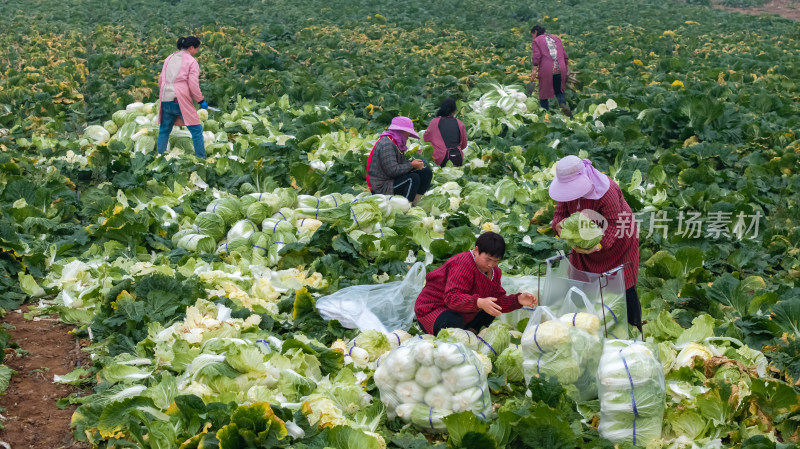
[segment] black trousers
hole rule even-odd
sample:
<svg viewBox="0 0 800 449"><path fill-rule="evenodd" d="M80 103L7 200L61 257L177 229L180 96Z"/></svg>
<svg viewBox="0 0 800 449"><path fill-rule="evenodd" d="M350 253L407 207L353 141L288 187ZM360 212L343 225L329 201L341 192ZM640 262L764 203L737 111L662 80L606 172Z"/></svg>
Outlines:
<svg viewBox="0 0 800 449"><path fill-rule="evenodd" d="M441 313L437 318L435 322L433 332L437 336L440 330L446 328L475 329L473 330L478 331L482 328L490 325L495 318L482 310L478 312L477 316L473 320L468 323L465 323L463 317L457 312L450 310L448 310Z"/></svg>
<svg viewBox="0 0 800 449"><path fill-rule="evenodd" d="M463 165L463 155L462 151L457 148L453 148L446 151L445 157L440 165L442 168L446 165L448 161L452 162L454 166L458 167Z"/></svg>
<svg viewBox="0 0 800 449"><path fill-rule="evenodd" d="M555 95L559 104L566 104L566 98L561 86L561 74L553 74L553 86ZM541 108L545 109L549 109L549 99L539 99Z"/></svg>
<svg viewBox="0 0 800 449"><path fill-rule="evenodd" d="M638 328L642 333L641 305L635 285L626 290L626 299L628 322L629 324Z"/></svg>
<svg viewBox="0 0 800 449"><path fill-rule="evenodd" d="M393 180L393 193L399 195L406 197L409 201L413 201L417 194L423 195L429 189L432 179L432 172L430 168L425 167L420 170L414 170L408 173L399 176Z"/></svg>

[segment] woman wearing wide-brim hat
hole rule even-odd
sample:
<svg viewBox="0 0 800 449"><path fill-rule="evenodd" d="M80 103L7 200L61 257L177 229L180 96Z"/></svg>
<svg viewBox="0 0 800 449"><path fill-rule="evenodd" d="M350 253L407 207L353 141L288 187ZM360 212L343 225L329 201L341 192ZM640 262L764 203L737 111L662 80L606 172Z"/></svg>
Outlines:
<svg viewBox="0 0 800 449"><path fill-rule="evenodd" d="M555 231L560 235L562 221L576 212L583 212L593 219L597 216L586 211L592 211L602 216L607 225L600 243L593 248L586 250L575 248L570 255L570 263L578 269L588 272L600 274L624 264L624 273L628 319L629 323L641 330L641 306L635 286L638 281L639 257L639 241L634 216L617 183L593 167L591 161L570 154L556 163L556 177L549 186L549 194L557 203L552 223Z"/></svg>
<svg viewBox="0 0 800 449"><path fill-rule="evenodd" d="M415 132L412 120L406 117L399 116L392 119L391 125L380 135L369 156L366 168L367 173L366 178L368 186L373 194L401 195L405 197L415 205L430 186L432 178L432 172L421 159L407 160L404 154L407 150L407 138L412 137L419 139L419 135Z"/></svg>

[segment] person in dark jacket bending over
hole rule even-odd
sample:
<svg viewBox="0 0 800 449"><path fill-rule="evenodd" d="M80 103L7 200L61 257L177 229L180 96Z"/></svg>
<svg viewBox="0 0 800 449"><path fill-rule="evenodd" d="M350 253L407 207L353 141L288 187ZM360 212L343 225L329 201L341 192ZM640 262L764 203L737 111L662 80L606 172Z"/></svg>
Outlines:
<svg viewBox="0 0 800 449"><path fill-rule="evenodd" d="M431 143L434 148L433 157L437 165L444 167L449 160L457 167L463 165L463 150L467 145L467 138L465 126L459 119L455 118L456 106L455 100L451 98L447 98L442 103L436 117L431 121L424 135L424 141Z"/></svg>
<svg viewBox="0 0 800 449"><path fill-rule="evenodd" d="M435 335L443 328L472 329L477 333L481 328L490 325L494 318L502 313L514 311L524 306L531 307L538 303L536 296L530 293L520 293L508 295L501 285L501 270L497 265L504 255L505 249L505 242L502 236L493 232L486 232L478 237L475 248L452 257L443 265L427 274L426 283L415 303L415 315L426 332Z"/></svg>
<svg viewBox="0 0 800 449"><path fill-rule="evenodd" d="M399 116L392 119L390 127L380 135L369 156L366 168L367 173L366 178L368 187L373 194L402 195L415 205L430 186L432 178L432 171L426 167L421 159L406 160L404 154L407 150L407 140L410 135L419 140L419 135L415 132L412 120L406 117Z"/></svg>

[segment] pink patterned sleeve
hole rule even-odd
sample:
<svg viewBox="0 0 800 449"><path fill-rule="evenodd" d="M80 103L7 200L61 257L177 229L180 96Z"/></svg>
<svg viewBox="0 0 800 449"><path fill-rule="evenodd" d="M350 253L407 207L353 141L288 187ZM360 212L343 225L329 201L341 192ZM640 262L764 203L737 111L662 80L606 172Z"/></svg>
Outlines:
<svg viewBox="0 0 800 449"><path fill-rule="evenodd" d="M196 60L195 60L190 63L188 84L192 96L195 101L199 102L203 101L204 98L199 85L199 65Z"/></svg>
<svg viewBox="0 0 800 449"><path fill-rule="evenodd" d="M460 131L460 144L459 149L462 150L467 146L468 142L465 125L459 120L458 119L458 124Z"/></svg>
<svg viewBox="0 0 800 449"><path fill-rule="evenodd" d="M499 268L495 268L495 278L493 281L493 296L497 299L497 303L501 308L503 313L507 313L518 309L522 307L518 300L519 293L510 295L507 294L501 283L501 271Z"/></svg>
<svg viewBox="0 0 800 449"><path fill-rule="evenodd" d="M542 53L538 46L534 40L532 44L532 65L537 67L540 65L542 57Z"/></svg>
<svg viewBox="0 0 800 449"><path fill-rule="evenodd" d="M562 202L557 202L552 221L552 226L555 227L555 225L559 223L563 220L568 217L568 209L566 203Z"/></svg>

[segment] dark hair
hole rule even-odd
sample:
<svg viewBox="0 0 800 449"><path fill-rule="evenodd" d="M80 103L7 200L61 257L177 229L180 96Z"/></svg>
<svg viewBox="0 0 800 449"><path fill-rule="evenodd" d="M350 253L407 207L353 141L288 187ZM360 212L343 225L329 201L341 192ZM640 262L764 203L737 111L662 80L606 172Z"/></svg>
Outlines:
<svg viewBox="0 0 800 449"><path fill-rule="evenodd" d="M536 32L537 36L544 35L546 32L545 28L541 25L536 24L531 30L531 34L535 34L533 33Z"/></svg>
<svg viewBox="0 0 800 449"><path fill-rule="evenodd" d="M493 257L503 258L505 251L505 242L502 236L493 232L486 232L477 237L476 246L478 249L478 253L486 253Z"/></svg>
<svg viewBox="0 0 800 449"><path fill-rule="evenodd" d="M446 98L441 104L439 109L437 112L437 117L445 117L451 115L456 109L456 101L452 98Z"/></svg>
<svg viewBox="0 0 800 449"><path fill-rule="evenodd" d="M178 50L187 49L191 47L195 47L196 48L200 46L200 41L197 37L193 36L189 36L187 37L183 37L179 38L177 42L177 46Z"/></svg>

